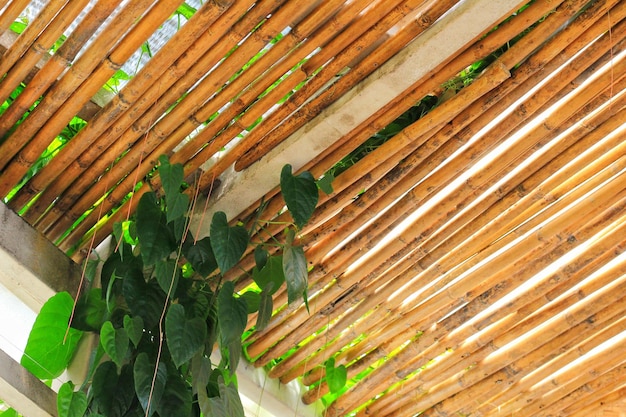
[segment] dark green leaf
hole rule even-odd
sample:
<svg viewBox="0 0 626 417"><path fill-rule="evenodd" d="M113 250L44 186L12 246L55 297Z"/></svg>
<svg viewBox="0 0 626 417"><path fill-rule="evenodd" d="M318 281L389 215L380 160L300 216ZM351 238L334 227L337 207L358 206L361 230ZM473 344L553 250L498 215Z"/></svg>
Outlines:
<svg viewBox="0 0 626 417"><path fill-rule="evenodd" d="M326 368L326 380L331 393L336 393L342 390L346 384L347 380L347 371L344 365L340 365L337 367L335 367L335 361L333 357L327 360L325 368Z"/></svg>
<svg viewBox="0 0 626 417"><path fill-rule="evenodd" d="M259 331L265 329L269 323L272 316L273 310L273 301L271 291L273 285L270 281L269 287L268 285L267 290L263 290L260 295L260 301L256 325L256 330Z"/></svg>
<svg viewBox="0 0 626 417"><path fill-rule="evenodd" d="M166 219L168 223L185 217L188 209L190 200L188 195L180 193L177 193L170 197L166 197L166 204L167 208L166 215Z"/></svg>
<svg viewBox="0 0 626 417"><path fill-rule="evenodd" d="M256 268L253 269L253 278L256 284L264 291L269 291L269 296L275 293L285 281L285 276L283 268L283 256L272 256L267 261L264 267L260 271ZM267 287L271 284L272 285L271 290Z"/></svg>
<svg viewBox="0 0 626 417"><path fill-rule="evenodd" d="M143 319L139 316L131 317L125 314L123 321L124 328L125 328L128 335L129 339L135 347L137 347L143 335Z"/></svg>
<svg viewBox="0 0 626 417"><path fill-rule="evenodd" d="M219 391L220 395L215 397L207 398L205 394L202 398L199 394L199 399L201 411L205 416L218 417L245 417L245 415L238 391L234 384L225 385L222 377L220 376L218 380Z"/></svg>
<svg viewBox="0 0 626 417"><path fill-rule="evenodd" d="M174 298L179 279L181 275L180 269L174 259L169 259L165 260L156 261L155 268L155 277L160 287L165 294L169 294L170 298Z"/></svg>
<svg viewBox="0 0 626 417"><path fill-rule="evenodd" d="M325 194L329 195L333 193L334 191L332 186L332 182L333 182L335 178L332 172L327 172L329 173L323 174L325 175L316 182L318 186Z"/></svg>
<svg viewBox="0 0 626 417"><path fill-rule="evenodd" d="M241 352L241 337L247 324L247 307L244 299L233 297L234 285L231 281L227 281L222 287L218 295L218 315L219 319L218 324L221 337L220 339L222 348L226 348L229 356L231 372L235 372Z"/></svg>
<svg viewBox="0 0 626 417"><path fill-rule="evenodd" d="M129 336L124 328L115 329L110 321L106 321L102 327L100 335L100 340L105 351L117 365L121 367L123 362L125 359L129 349Z"/></svg>
<svg viewBox="0 0 626 417"><path fill-rule="evenodd" d="M306 171L296 176L292 174L292 166L288 164L282 168L280 183L282 195L297 227L300 229L308 222L314 211L319 198L318 189L314 178L310 173Z"/></svg>
<svg viewBox="0 0 626 417"><path fill-rule="evenodd" d="M60 292L49 299L42 307L35 321L29 336L21 362L23 366L40 379L52 379L60 376L67 366L76 351L76 347L81 337L84 332L71 328L67 329L74 302L68 292Z"/></svg>
<svg viewBox="0 0 626 417"><path fill-rule="evenodd" d="M192 390L193 394L197 394L200 390L206 390L206 387L209 381L209 376L211 372L211 363L208 357L204 356L204 354L196 354L192 359L191 364L192 386Z"/></svg>
<svg viewBox="0 0 626 417"><path fill-rule="evenodd" d="M202 318L196 317L188 320L185 316L185 310L183 306L179 304L173 304L168 311L165 322L165 332L168 346L173 361L176 367L180 367L184 363L188 361L203 347L207 332L206 324Z"/></svg>
<svg viewBox="0 0 626 417"><path fill-rule="evenodd" d="M87 409L87 398L85 392L74 392L74 386L71 382L67 382L60 386L57 398L57 412L59 417L83 417Z"/></svg>
<svg viewBox="0 0 626 417"><path fill-rule="evenodd" d="M145 282L142 275L129 275L123 282L123 293L129 308L133 316L139 316L143 319L146 329L150 329L156 325L161 314L163 307L166 302L165 294L159 289L156 283L150 284Z"/></svg>
<svg viewBox="0 0 626 417"><path fill-rule="evenodd" d="M216 212L213 217L210 228L211 240L211 244L218 265L222 274L226 273L230 269L237 264L245 251L249 240L248 234L245 228L241 226L236 226L230 227L227 221L226 214L222 212Z"/></svg>
<svg viewBox="0 0 626 417"><path fill-rule="evenodd" d="M147 411L147 417L151 416L158 407L164 391L167 379L167 372L165 364L160 362L157 369L154 363L150 361L146 353L140 353L136 359L134 367L134 378L135 392L144 411ZM156 378L154 378L155 372L156 368Z"/></svg>
<svg viewBox="0 0 626 417"><path fill-rule="evenodd" d="M179 375L168 375L162 400L160 401L160 405L158 412L160 416L177 417L185 417L189 416L191 412L192 398L191 391L185 382L181 378Z"/></svg>
<svg viewBox="0 0 626 417"><path fill-rule="evenodd" d="M251 314L257 311L258 311L259 307L260 299L260 295L258 292L252 291L249 290L242 294L242 299L243 297L246 301L247 308L248 314Z"/></svg>
<svg viewBox="0 0 626 417"><path fill-rule="evenodd" d="M193 244L191 240L186 240L183 249L185 257L191 264L194 270L203 277L206 277L215 270L218 266L211 244L210 237L206 237Z"/></svg>
<svg viewBox="0 0 626 417"><path fill-rule="evenodd" d="M101 290L100 288L92 288L89 292L83 295L76 304L76 308L72 322L72 327L80 330L98 332L106 318L107 314L106 302L102 299Z"/></svg>
<svg viewBox="0 0 626 417"><path fill-rule="evenodd" d="M139 241L141 248L141 255L146 266L152 265L158 260L166 258L171 253L174 248L170 234L165 224L165 219L164 214L161 209L157 204L156 195L152 192L147 192L141 196L138 206L136 216L137 230Z"/></svg>
<svg viewBox="0 0 626 417"><path fill-rule="evenodd" d="M113 405L116 398L116 393L119 381L119 377L117 373L117 366L111 361L106 361L99 365L93 377L92 384L92 389L95 400L100 410L107 416L113 416Z"/></svg>
<svg viewBox="0 0 626 417"><path fill-rule="evenodd" d="M302 297L306 300L306 292L308 284L308 277L307 262L302 247L290 245L293 238L293 230L288 230L289 235L283 253L283 268L287 285L288 295L288 303L292 303Z"/></svg>
<svg viewBox="0 0 626 417"><path fill-rule="evenodd" d="M269 255L267 251L260 246L256 246L254 252L255 263L258 270L261 270L266 265Z"/></svg>

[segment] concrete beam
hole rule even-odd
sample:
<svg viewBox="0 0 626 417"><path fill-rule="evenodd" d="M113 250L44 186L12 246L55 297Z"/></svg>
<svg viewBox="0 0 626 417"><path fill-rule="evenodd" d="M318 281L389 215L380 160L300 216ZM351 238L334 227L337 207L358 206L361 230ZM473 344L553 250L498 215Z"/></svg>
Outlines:
<svg viewBox="0 0 626 417"><path fill-rule="evenodd" d="M482 33L492 27L519 7L520 0L478 0L462 2L447 13L419 37L337 101L246 170L239 172L232 170L221 178L222 185L212 197L213 201L204 219L211 219L213 211L224 211L230 220L278 185L281 168L286 164L291 164L296 170L321 153L341 137L357 127L371 116L428 74L432 70L455 54ZM200 236L207 235L210 221L204 221Z"/></svg>
<svg viewBox="0 0 626 417"><path fill-rule="evenodd" d="M0 350L0 392L3 400L21 414L28 417L57 417L56 402L56 393L34 376L8 355L4 351Z"/></svg>
<svg viewBox="0 0 626 417"><path fill-rule="evenodd" d="M0 202L0 266L0 283L21 300L33 311L38 312L45 301L57 292L66 291L75 296L81 273L79 266L75 263L40 233L33 228L4 204Z"/></svg>

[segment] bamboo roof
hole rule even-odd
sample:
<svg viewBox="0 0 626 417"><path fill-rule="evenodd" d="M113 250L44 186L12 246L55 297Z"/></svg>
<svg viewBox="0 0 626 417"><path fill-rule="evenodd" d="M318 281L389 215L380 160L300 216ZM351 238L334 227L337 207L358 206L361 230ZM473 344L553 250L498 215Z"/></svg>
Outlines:
<svg viewBox="0 0 626 417"><path fill-rule="evenodd" d="M270 376L286 382L299 378L306 387L304 403L328 397L323 364L331 357L348 368L349 387L324 410L324 415L423 416L587 416L617 407L626 388L626 256L626 182L625 1L536 0L529 3L511 1L495 25L481 33L369 114L359 113L328 146L299 166L319 177L429 95L437 105L335 177L332 195L322 193L313 219L299 237L312 268L309 279L309 312L300 304L278 309L266 330L251 334L246 351L256 366L268 366ZM179 21L181 27L142 63L123 86L102 90L181 6L181 0L137 0L129 1L49 0L18 36L8 28L26 12L29 0L0 1L0 102L10 103L0 116L0 194L9 206L78 262L136 207L140 194L160 185L152 169L162 153L183 164L191 189L212 195L232 170L245 172L281 145L332 112L372 77L391 77L394 72L384 65L419 45L431 30L454 30L436 23L469 0L326 0L322 1L218 0L204 3L188 21ZM276 188L262 191L267 213L278 213L284 205ZM233 221L246 219L259 204L237 207ZM490 60L481 76L466 77L473 63ZM241 290L251 283L245 275L229 274ZM80 131L69 141L57 139L68 126ZM251 253L240 264L246 270L255 265ZM286 304L287 294L278 292L275 306ZM270 231L280 238L281 226Z"/></svg>

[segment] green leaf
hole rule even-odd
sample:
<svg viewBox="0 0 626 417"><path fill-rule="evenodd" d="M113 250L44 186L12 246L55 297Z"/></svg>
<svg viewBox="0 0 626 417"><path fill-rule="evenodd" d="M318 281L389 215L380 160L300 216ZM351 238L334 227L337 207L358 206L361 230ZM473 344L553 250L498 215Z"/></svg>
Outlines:
<svg viewBox="0 0 626 417"><path fill-rule="evenodd" d="M240 296L246 300L248 314L251 314L257 311L258 311L260 300L260 294L257 292L249 290L245 292Z"/></svg>
<svg viewBox="0 0 626 417"><path fill-rule="evenodd" d="M345 365L340 365L337 367L335 367L335 362L334 358L329 358L326 363L326 380L331 393L337 393L343 389L346 384L347 380L347 371Z"/></svg>
<svg viewBox="0 0 626 417"><path fill-rule="evenodd" d="M236 369L241 352L241 338L247 324L247 308L245 300L233 297L234 287L233 282L227 281L222 287L218 295L218 315L219 319L218 323L220 334L221 347L227 349L230 362L230 368L233 373Z"/></svg>
<svg viewBox="0 0 626 417"><path fill-rule="evenodd" d="M165 294L159 289L156 283L146 283L142 275L130 275L124 279L122 288L124 297L133 316L139 316L143 319L146 329L152 329L157 323L162 311L163 307L166 302Z"/></svg>
<svg viewBox="0 0 626 417"><path fill-rule="evenodd" d="M332 186L332 182L333 182L335 178L333 173L331 172L327 172L323 177L318 180L317 179L317 184L320 189L326 194L329 195L333 193L334 191Z"/></svg>
<svg viewBox="0 0 626 417"><path fill-rule="evenodd" d="M272 316L273 310L273 302L271 290L274 284L270 283L266 290L263 290L260 295L260 300L257 318L256 326L256 330L259 331L265 329L269 323Z"/></svg>
<svg viewBox="0 0 626 417"><path fill-rule="evenodd" d="M173 304L169 309L165 321L165 332L168 346L173 361L176 367L180 367L184 363L188 361L203 347L207 333L207 327L205 322L202 318L198 317L187 320L185 316L185 310L183 306L179 304Z"/></svg>
<svg viewBox="0 0 626 417"><path fill-rule="evenodd" d="M219 393L221 394L217 397L207 398L206 395L199 396L200 407L203 415L214 417L245 417L245 415L238 391L234 384L225 385L223 378L221 375L218 379Z"/></svg>
<svg viewBox="0 0 626 417"><path fill-rule="evenodd" d="M260 271L265 266L269 257L269 253L264 249L260 246L256 246L254 252L254 257L256 266Z"/></svg>
<svg viewBox="0 0 626 417"><path fill-rule="evenodd" d="M143 319L139 316L131 317L125 314L123 321L123 325L128 335L129 339L135 347L137 347L143 335L144 326Z"/></svg>
<svg viewBox="0 0 626 417"><path fill-rule="evenodd" d="M68 325L74 302L68 292L60 292L49 299L42 307L35 321L27 342L21 362L23 366L40 379L50 379L57 378L66 368L73 356L83 332L72 328L68 329Z"/></svg>
<svg viewBox="0 0 626 417"><path fill-rule="evenodd" d="M136 359L134 366L134 382L136 395L144 411L147 411L147 417L151 416L158 407L164 391L167 379L167 372L165 364L161 362L158 365L158 369L149 359L145 352L139 354ZM155 367L157 371L153 386L153 379L155 372Z"/></svg>
<svg viewBox="0 0 626 417"><path fill-rule="evenodd" d="M83 417L87 409L87 395L83 392L74 392L74 385L70 382L66 382L59 388L57 399L57 412L59 417Z"/></svg>
<svg viewBox="0 0 626 417"><path fill-rule="evenodd" d="M123 362L125 359L129 349L129 336L124 328L115 329L110 321L106 321L102 327L100 335L100 340L105 351L117 365L121 367Z"/></svg>
<svg viewBox="0 0 626 417"><path fill-rule="evenodd" d="M79 330L98 332L106 319L107 313L106 303L102 298L102 290L99 288L92 288L89 292L83 295L76 304L76 308L72 322L72 327Z"/></svg>
<svg viewBox="0 0 626 417"><path fill-rule="evenodd" d="M248 244L249 238L248 234L245 228L241 226L237 226L229 227L225 212L216 212L213 217L210 228L211 240L211 245L221 272L223 274L237 264L245 251Z"/></svg>
<svg viewBox="0 0 626 417"><path fill-rule="evenodd" d="M152 192L147 192L141 196L136 213L137 232L141 249L141 255L146 266L153 265L157 260L166 258L172 252L173 248L169 231L164 223L165 218L163 213L157 203L156 195Z"/></svg>
<svg viewBox="0 0 626 417"><path fill-rule="evenodd" d="M283 269L287 285L288 295L288 304L296 301L302 296L306 303L306 292L308 284L308 274L306 258L302 247L298 246L292 246L294 230L289 229L286 243L283 254Z"/></svg>
<svg viewBox="0 0 626 417"><path fill-rule="evenodd" d="M0 412L0 416L3 417L20 417L20 416L17 411L13 408L9 408L2 412Z"/></svg>
<svg viewBox="0 0 626 417"><path fill-rule="evenodd" d="M169 294L170 298L174 298L175 293L181 273L180 269L174 259L159 260L155 265L155 271L154 271L157 282L165 294Z"/></svg>
<svg viewBox="0 0 626 417"><path fill-rule="evenodd" d="M117 366L111 361L106 361L99 365L94 374L92 382L92 388L94 399L102 412L104 412L107 416L111 416L114 402L116 398L116 392L119 381L119 377L117 373Z"/></svg>
<svg viewBox="0 0 626 417"><path fill-rule="evenodd" d="M159 158L159 162L158 171L161 178L161 182L166 195L172 195L180 192L179 191L184 179L184 172L182 164L177 164L171 165L167 155L161 155Z"/></svg>
<svg viewBox="0 0 626 417"><path fill-rule="evenodd" d="M183 417L190 416L192 403L192 398L191 391L179 375L168 375L162 400L160 402L160 406L158 410L159 415L162 416Z"/></svg>
<svg viewBox="0 0 626 417"><path fill-rule="evenodd" d="M303 172L297 176L292 175L292 166L288 164L283 167L281 173L280 184L283 197L297 227L300 229L309 221L316 207L319 198L318 189L314 177L307 171Z"/></svg>
<svg viewBox="0 0 626 417"><path fill-rule="evenodd" d="M267 292L271 295L275 293L285 281L285 276L283 268L283 256L272 256L267 261L264 267L260 271L256 268L253 269L253 278L256 284L263 290ZM272 285L271 289L267 287L271 284Z"/></svg>
<svg viewBox="0 0 626 417"><path fill-rule="evenodd" d="M210 237L206 237L198 241L194 244L190 242L194 240L186 240L183 249L184 256L191 264L194 270L202 276L206 277L215 270L218 266L211 244Z"/></svg>
<svg viewBox="0 0 626 417"><path fill-rule="evenodd" d="M191 364L192 386L192 390L193 394L197 394L198 392L203 390L206 391L206 387L209 381L209 376L211 372L211 363L208 357L204 356L204 354L196 354L192 359Z"/></svg>
<svg viewBox="0 0 626 417"><path fill-rule="evenodd" d="M166 197L166 204L167 208L166 213L166 219L168 223L182 218L186 216L190 201L189 196L181 193L178 193L170 197Z"/></svg>

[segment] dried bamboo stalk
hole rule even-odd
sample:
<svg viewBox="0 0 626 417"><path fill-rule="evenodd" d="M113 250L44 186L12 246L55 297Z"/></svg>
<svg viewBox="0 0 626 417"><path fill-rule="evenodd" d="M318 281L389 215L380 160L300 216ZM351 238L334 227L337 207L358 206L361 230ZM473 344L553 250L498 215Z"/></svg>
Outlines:
<svg viewBox="0 0 626 417"><path fill-rule="evenodd" d="M51 48L87 4L88 0L80 0L71 2L62 8L36 40L34 41L32 46L28 49L5 75L0 84L0 102L4 102L10 95L29 74L32 69L43 56L48 57Z"/></svg>
<svg viewBox="0 0 626 417"><path fill-rule="evenodd" d="M13 0L0 15L0 35L1 35L10 28L11 24L16 20L28 4L30 0Z"/></svg>
<svg viewBox="0 0 626 417"><path fill-rule="evenodd" d="M13 44L2 56L2 60L0 60L0 74L6 74L21 58L36 41L40 35L57 14L61 11L66 4L68 0L51 0L44 6L36 17L30 22L22 33L18 37ZM4 164L0 163L0 170Z"/></svg>
<svg viewBox="0 0 626 417"><path fill-rule="evenodd" d="M164 74L159 83L154 85L107 130L96 140L93 146L85 151L71 166L70 171L80 173L70 188L63 185L69 180L64 176L59 179L66 190L49 213L39 220L38 224L50 237L57 238L75 221L81 208L76 208L73 214L69 212L79 198L102 174L110 165L110 161L114 160L127 150L130 144L134 144L164 111L172 105L209 71L221 57L236 45L237 34L247 33L254 28L263 17L274 12L269 2L260 2L237 23L236 21L250 4L238 3L239 8L232 7L190 47L187 54L177 61L171 69ZM58 197L53 186L48 188L42 197L46 200ZM62 216L67 218L60 222L50 232L51 228ZM102 193L107 191L101 188Z"/></svg>
<svg viewBox="0 0 626 417"><path fill-rule="evenodd" d="M66 177L77 177L82 172L69 169L65 172L62 167L72 168L72 163L108 128L115 122L128 107L142 96L146 89L154 85L154 80L159 79L164 73L183 53L188 51L178 46L177 48L161 48L139 73L131 79L120 94L115 96L75 138L62 149L60 153L15 195L11 202L14 207L22 207L31 199L42 191L64 172ZM228 5L219 5L215 3L206 3L170 40L170 45L193 45L214 21L226 10ZM33 222L45 211L54 199L64 191L63 185L68 186L72 184L68 182L56 182L58 186L39 197L36 203L29 208L24 217Z"/></svg>
<svg viewBox="0 0 626 417"><path fill-rule="evenodd" d="M221 85L232 76L232 67L225 65L221 65L198 85L192 92L165 117L149 130L141 142L132 148L100 181L111 183L117 182L136 167L140 160L143 164L136 172L138 176L142 176L152 169L161 154L169 154L173 148L181 142L196 126L180 128L181 120L187 120L185 114L192 108L201 107L197 100L204 101L207 95L212 95L216 87ZM268 22L259 29L260 33L255 37L249 38L250 42L246 42L231 55L228 59L235 60L233 64L235 68L239 68L247 62L266 44L265 39L272 39L283 29L294 21L299 19L301 11L296 3L288 3L286 8L279 9ZM89 189L74 205L74 211L81 211L93 203L103 191L101 186ZM134 181L125 181L124 186L118 185L113 192L117 196L111 196L110 201L117 203L134 188ZM110 209L110 204L106 209Z"/></svg>
<svg viewBox="0 0 626 417"><path fill-rule="evenodd" d="M336 261L338 259L335 255L333 258L333 261ZM441 181L436 180L438 181L432 180L436 183L441 183ZM374 226L369 229L373 229L379 226L377 225ZM293 315L291 318L290 316L290 320L293 320ZM347 285L348 288L351 285ZM415 200L420 200L416 198ZM354 245L355 247L358 245Z"/></svg>
<svg viewBox="0 0 626 417"><path fill-rule="evenodd" d="M476 332L482 332L474 337L469 338L462 345L453 347L453 354L444 357L433 366L427 367L411 379L387 394L370 407L373 413L389 407L399 406L406 403L403 399L403 391L421 389L426 381L431 386L441 383L455 374L469 368L475 363L482 360L497 346L501 346L518 337L537 324L537 320L543 320L543 314L534 314L534 320L527 320L524 326L518 326L519 323L552 300L544 295L549 291L556 291L560 294L568 290L617 256L610 248L625 244L621 236L621 229L617 228L578 257L565 267L561 267L555 274L547 276L530 290L528 300L511 300L512 309L517 309L516 314L509 314L499 311L484 319L473 319L467 326L474 326ZM605 274L603 279L599 278L581 287L581 292L588 294L611 282L617 271L609 275ZM579 301L578 296L570 296L551 309L551 314L561 311ZM426 347L430 345L429 339L438 336L427 331L416 343L416 350L420 350L419 346L423 341ZM436 327L448 327L452 318L446 320ZM493 337L501 339L497 345L490 343ZM440 346L453 346L442 340ZM492 321L498 325L488 326ZM454 317L461 314L455 312ZM485 398L484 403L490 404ZM622 263L622 269L626 268Z"/></svg>
<svg viewBox="0 0 626 417"><path fill-rule="evenodd" d="M618 390L611 391L592 399L588 399L576 409L572 405L563 411L568 412L567 416L578 417L587 417L602 407L615 403L623 399L626 395L626 387L620 387Z"/></svg>
<svg viewBox="0 0 626 417"><path fill-rule="evenodd" d="M518 266L520 251L525 262L536 257L538 253L552 249L562 236L568 236L573 235L576 229L575 222L580 216L584 208L579 205L574 205L542 228L537 233L543 241L537 246L535 234L528 234L495 259L474 269L462 280L447 287L445 292L438 293L414 310L421 317L428 317L448 311L455 306L470 300L498 282L499 272L509 269L514 264L517 271L524 271L524 267ZM382 384L387 384L394 373L390 366L382 365L356 385L350 389L349 406L343 405L343 397L336 402L337 411L350 411L356 403L367 399L368 392L375 391ZM607 199L602 198L602 210L615 201L613 193L623 194L624 190L618 191L621 187L616 182L620 176L618 176L600 191ZM411 361L414 354L412 349L406 348L396 356L396 361L400 361L405 365ZM480 277L480 283L472 282L471 276ZM364 392L366 386L373 391ZM604 221L604 213L598 217ZM534 254L529 257L528 253Z"/></svg>
<svg viewBox="0 0 626 417"><path fill-rule="evenodd" d="M584 300L579 302L554 318L539 325L533 330L526 333L514 344L510 344L495 351L487 360L483 361L460 376L437 386L431 388L428 394L407 405L403 411L409 413L413 410L424 410L429 408L452 395L462 391L466 391L469 387L482 380L486 375L490 375L519 359L525 357L527 353L535 350L540 339L541 346L552 343L552 339L601 310L607 305L614 309L616 304L623 308L626 301L619 293L626 283L620 279L590 295ZM513 411L502 405L499 409L505 412ZM505 346L499 344L494 340L494 346Z"/></svg>
<svg viewBox="0 0 626 417"><path fill-rule="evenodd" d="M76 108L81 108L87 103L121 66L146 40L179 6L182 0L161 0L158 4L148 10L143 18L134 25L110 54L97 66L86 80L80 84L80 88L74 91L68 91L57 96L50 94L45 97L52 97L52 101L58 103L58 106L46 107L47 111L54 109L49 118L43 122L29 143L19 153L13 162L6 167L0 179L0 193L9 191L13 184L18 182L49 144L51 137L55 137L63 129L76 113ZM31 119L39 107L29 116L29 123L19 125L15 132L12 136L23 137L24 131L20 131L21 126L37 126L36 122ZM57 86L61 85L63 81L60 81Z"/></svg>
<svg viewBox="0 0 626 417"><path fill-rule="evenodd" d="M98 2L81 21L74 30L60 47L34 76L27 86L5 111L0 118L0 133L6 133L29 109L57 79L59 75L69 68L78 53L97 29L114 10L122 0Z"/></svg>

